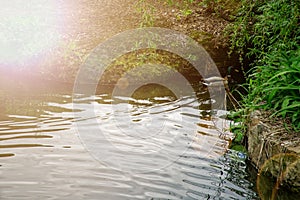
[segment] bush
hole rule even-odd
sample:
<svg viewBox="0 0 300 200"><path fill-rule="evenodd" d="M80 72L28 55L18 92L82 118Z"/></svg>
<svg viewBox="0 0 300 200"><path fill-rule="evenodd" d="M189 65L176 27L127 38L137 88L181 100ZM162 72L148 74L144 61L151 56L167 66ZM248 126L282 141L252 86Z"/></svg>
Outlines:
<svg viewBox="0 0 300 200"><path fill-rule="evenodd" d="M230 33L231 49L240 53L241 58L247 56L253 58L251 66L253 67L248 73L248 94L244 101L244 105L247 109L251 108L261 108L275 111L272 116L289 117L291 121L296 129L300 129L300 44L300 5L299 0L265 0L257 1L243 0L242 5L236 14L235 21L229 28Z"/></svg>

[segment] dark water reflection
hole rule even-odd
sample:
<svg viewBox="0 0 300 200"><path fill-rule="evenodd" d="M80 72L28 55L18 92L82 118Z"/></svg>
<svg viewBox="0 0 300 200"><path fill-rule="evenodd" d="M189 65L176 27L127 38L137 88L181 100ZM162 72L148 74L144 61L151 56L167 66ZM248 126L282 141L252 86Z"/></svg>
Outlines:
<svg viewBox="0 0 300 200"><path fill-rule="evenodd" d="M160 97L148 102L135 99L125 100L120 97L111 97L105 94L82 98L80 102L75 102L82 106L82 110L75 110L75 112L84 112L85 106L93 104L98 122L103 123L104 130L111 134L112 139L123 145L128 151L127 155L122 154L121 150L111 154L120 161L111 160L103 164L95 159L84 147L78 136L77 129L78 121L83 120L87 130L96 130L98 125L94 123L95 119L74 117L73 109L72 96L64 93L43 92L38 94L17 92L11 93L2 89L0 100L1 104L0 131L0 199L256 199L257 195L253 190L253 185L249 180L249 175L244 159L238 156L238 152L225 150L229 142L220 138L220 134L208 116L202 115L198 105L199 101L188 98L175 100L169 97ZM161 138L162 142L146 140L138 144L125 137L117 137L114 130L112 117L118 116L118 111L110 111L111 102L115 102L114 107L123 104L131 108L129 113L135 123L142 126L148 123L147 120L164 120L170 124L165 127L170 132L175 131L179 133L178 140L180 145L185 145L187 150L182 154L175 145L168 145L167 138ZM167 160L173 163L148 173L137 173L131 170L123 170L116 166L120 164L131 166L160 163ZM164 148L158 156L144 157L140 154L133 154L141 148L146 151L155 148ZM167 118L167 116L184 115L189 123L180 123L177 118ZM184 100L185 110L177 109L176 104ZM119 126L126 126L126 121ZM102 143L103 148L108 144ZM120 116L125 113L119 112Z"/></svg>

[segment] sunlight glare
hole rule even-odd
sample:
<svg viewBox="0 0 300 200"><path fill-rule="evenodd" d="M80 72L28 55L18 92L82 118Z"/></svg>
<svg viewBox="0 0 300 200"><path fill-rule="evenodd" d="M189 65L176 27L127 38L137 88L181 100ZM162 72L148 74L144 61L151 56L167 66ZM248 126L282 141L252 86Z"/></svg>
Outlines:
<svg viewBox="0 0 300 200"><path fill-rule="evenodd" d="M11 0L9 1L1 1L0 14L0 65L5 64L11 66L16 66L22 64L26 64L33 59L38 57L43 53L48 51L57 45L60 36L61 18L59 11L58 1L38 0Z"/></svg>

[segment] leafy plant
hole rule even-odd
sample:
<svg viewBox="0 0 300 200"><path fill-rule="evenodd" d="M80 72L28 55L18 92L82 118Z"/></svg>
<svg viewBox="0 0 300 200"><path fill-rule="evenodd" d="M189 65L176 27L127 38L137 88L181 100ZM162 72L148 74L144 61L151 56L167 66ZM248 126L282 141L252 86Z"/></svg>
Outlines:
<svg viewBox="0 0 300 200"><path fill-rule="evenodd" d="M287 53L283 52L279 55L276 55L277 59L277 62L273 61L274 59L272 54L265 57L274 62L270 63L269 68L262 66L256 66L256 72L252 75L255 75L257 84L260 83L260 91L257 89L253 89L253 92L257 95L262 95L263 97L264 104L262 104L262 108L267 109L271 109L276 110L272 116L279 116L284 118L289 117L294 125L296 129L300 129L300 112L299 114L300 106L300 46L298 46L298 49ZM273 69L272 73L268 70Z"/></svg>
<svg viewBox="0 0 300 200"><path fill-rule="evenodd" d="M275 116L285 118L289 118L295 129L300 131L300 42L300 30L299 26L300 10L300 3L296 0L279 0L275 1L269 0L253 1L247 0L243 0L242 5L238 11L235 18L235 22L231 24L228 30L230 34L231 50L240 54L242 60L245 56L253 58L251 65L252 69L247 72L248 76L247 85L248 94L243 100L244 108L250 110L259 108L273 111L271 118Z"/></svg>

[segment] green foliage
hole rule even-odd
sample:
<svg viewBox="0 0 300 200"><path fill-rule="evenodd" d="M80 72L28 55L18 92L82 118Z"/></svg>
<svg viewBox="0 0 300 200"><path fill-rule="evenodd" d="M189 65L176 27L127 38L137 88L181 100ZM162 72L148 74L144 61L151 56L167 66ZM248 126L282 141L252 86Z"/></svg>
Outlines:
<svg viewBox="0 0 300 200"><path fill-rule="evenodd" d="M242 4L235 15L235 22L230 25L227 30L230 35L231 50L241 54L241 56L246 56L246 51L248 56L255 56L257 62L264 58L264 56L274 51L287 51L295 48L299 43L300 36L299 21L299 0L275 0L277 1L267 0L254 1L248 0L243 0Z"/></svg>
<svg viewBox="0 0 300 200"><path fill-rule="evenodd" d="M189 63L189 62L181 58L177 55L166 51L154 49L148 48L150 49L137 50L123 55L115 59L107 68L101 78L100 84L114 84L122 77L126 74L130 79L132 83L138 83L142 81L152 80L159 77L170 78L173 74L175 70L182 74L188 73L192 73L193 67ZM147 71L147 73L144 72Z"/></svg>
<svg viewBox="0 0 300 200"><path fill-rule="evenodd" d="M298 0L278 0L276 1L268 1L268 3L261 6L257 9L258 12L263 14L256 15L254 18L255 24L254 22L252 33L250 38L253 46L250 50L249 54L254 55L258 60L262 58L262 62L267 61L268 63L271 57L265 58L266 55L273 54L274 51L279 53L287 51L294 50L299 44L300 35L299 20L300 15L299 14L300 5Z"/></svg>
<svg viewBox="0 0 300 200"><path fill-rule="evenodd" d="M246 153L247 151L245 147L246 146L235 144L231 146L231 149L236 151Z"/></svg>
<svg viewBox="0 0 300 200"><path fill-rule="evenodd" d="M231 24L228 30L230 34L231 50L240 54L241 59L246 56L253 58L252 69L247 73L249 74L247 84L243 87L247 89L248 94L243 100L245 110L253 110L259 108L270 110L274 112L271 116L275 116L289 119L296 130L300 130L300 41L300 30L299 26L300 12L300 4L298 0L263 0L257 1L243 0L242 5L236 14L235 22Z"/></svg>
<svg viewBox="0 0 300 200"><path fill-rule="evenodd" d="M182 5L181 11L180 9L182 15L186 17L187 16L192 14L193 12L191 8L192 7L195 0L184 0L183 7Z"/></svg>
<svg viewBox="0 0 300 200"><path fill-rule="evenodd" d="M264 58L270 61L269 65L265 66L255 66L255 72L251 75L255 77L253 86L252 87L252 94L249 100L253 100L253 101L258 103L264 101L261 105L262 108L276 110L272 116L279 116L284 118L289 117L294 125L296 129L300 129L300 112L299 114L300 106L300 45L297 49L289 52L282 52L278 55L275 53L269 54ZM255 96L261 96L261 99L257 99L253 98ZM261 85L258 87L257 85Z"/></svg>
<svg viewBox="0 0 300 200"><path fill-rule="evenodd" d="M232 133L233 132L235 135L235 139L233 140L237 143L242 143L244 136L244 129L243 125L234 125L236 126L232 126L230 129Z"/></svg>
<svg viewBox="0 0 300 200"><path fill-rule="evenodd" d="M253 12L254 8L256 5L256 1L242 0L241 6L240 7L235 14L234 19L234 23L229 24L227 28L226 32L230 37L229 36L229 41L231 45L229 54L231 54L233 51L239 54L241 63L242 63L245 52L249 43L251 35L251 25L253 24L253 20L255 13Z"/></svg>
<svg viewBox="0 0 300 200"><path fill-rule="evenodd" d="M243 144L244 140L244 136L247 130L247 126L245 126L246 122L248 119L247 110L245 109L238 109L240 110L232 111L227 117L227 119L234 121L234 122L235 123L230 125L230 131L235 134L234 135L233 146L241 144Z"/></svg>
<svg viewBox="0 0 300 200"><path fill-rule="evenodd" d="M150 3L146 0L138 0L136 4L135 5L136 9L142 16L142 20L140 24L140 27L152 27L154 24L155 20L154 15L156 11L156 8Z"/></svg>
<svg viewBox="0 0 300 200"><path fill-rule="evenodd" d="M186 8L182 10L181 9L181 14L186 17L187 16L191 15L193 12L191 9Z"/></svg>

